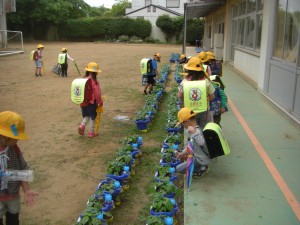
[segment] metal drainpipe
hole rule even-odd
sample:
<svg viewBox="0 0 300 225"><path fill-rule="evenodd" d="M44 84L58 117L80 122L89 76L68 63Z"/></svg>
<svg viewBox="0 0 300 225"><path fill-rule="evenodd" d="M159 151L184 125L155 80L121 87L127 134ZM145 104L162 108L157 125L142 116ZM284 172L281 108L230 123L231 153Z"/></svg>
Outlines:
<svg viewBox="0 0 300 225"><path fill-rule="evenodd" d="M187 17L187 3L184 3L184 25L183 38L182 53L185 54L186 52L186 33Z"/></svg>

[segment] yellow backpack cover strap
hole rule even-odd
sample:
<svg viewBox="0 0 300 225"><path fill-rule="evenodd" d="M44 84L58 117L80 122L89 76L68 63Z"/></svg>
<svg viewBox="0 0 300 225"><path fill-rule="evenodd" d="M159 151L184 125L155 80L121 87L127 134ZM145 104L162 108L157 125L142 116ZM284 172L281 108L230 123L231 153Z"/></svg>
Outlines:
<svg viewBox="0 0 300 225"><path fill-rule="evenodd" d="M84 95L86 82L89 80L86 78L77 78L73 80L71 86L71 100L76 104L81 104L84 100Z"/></svg>
<svg viewBox="0 0 300 225"><path fill-rule="evenodd" d="M193 111L197 113L207 111L208 107L207 97L206 82L205 80L201 80L197 81L191 81L185 82L183 83L184 103L184 107L190 108Z"/></svg>

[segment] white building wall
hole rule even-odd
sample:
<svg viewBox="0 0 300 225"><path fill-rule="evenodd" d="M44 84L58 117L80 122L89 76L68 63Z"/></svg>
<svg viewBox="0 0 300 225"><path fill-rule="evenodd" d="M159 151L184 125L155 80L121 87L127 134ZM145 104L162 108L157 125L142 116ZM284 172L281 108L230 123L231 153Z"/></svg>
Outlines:
<svg viewBox="0 0 300 225"><path fill-rule="evenodd" d="M150 37L160 40L162 42L166 42L165 36L161 29L156 26L156 21L159 16L164 15L170 15L168 16L173 17L177 16L164 10L162 10L158 8L156 8L156 12L153 12L153 9L151 9L151 12L148 12L148 8L144 8L126 16L126 17L133 18L142 17L146 20L148 20L151 22L152 26L152 31ZM175 40L167 40L170 42L175 42Z"/></svg>
<svg viewBox="0 0 300 225"><path fill-rule="evenodd" d="M150 21L152 25L152 32L150 36L151 37L159 40L162 42L166 42L165 36L163 32L156 25L156 21L159 16L164 15L170 15L168 16L173 17L177 16L172 13L167 12L167 11L156 8L156 12L153 12L153 8L151 8L151 13L150 11L149 13L147 8L140 10L138 10L144 7L145 7L145 0L132 0L132 8L127 8L126 11L127 17L133 18L142 17L146 20ZM180 7L178 8L167 8L167 10L171 10L175 12L179 13L183 15L184 13L184 3L188 2L186 0L180 0ZM166 0L152 0L152 4L160 6L166 8ZM167 40L170 42L175 42L175 38L171 40ZM132 12L135 12L131 14L128 14Z"/></svg>
<svg viewBox="0 0 300 225"><path fill-rule="evenodd" d="M277 1L273 0L264 0L262 30L260 47L259 51L250 50L245 47L236 46L234 50L234 58L231 60L231 37L232 24L231 11L231 6L237 2L237 0L226 0L226 6L221 8L226 10L224 46L224 61L226 61L233 65L236 70L240 72L248 79L252 81L257 87L258 91L262 92L265 96L300 125L300 72L295 65L278 58L273 57L274 33L276 29L276 25ZM205 35L204 44L207 48L211 47L212 42L207 37L207 32ZM210 19L216 16L218 12L215 11L205 17ZM205 29L205 33L209 30ZM300 35L297 39L300 40ZM212 33L213 38L214 33Z"/></svg>
<svg viewBox="0 0 300 225"><path fill-rule="evenodd" d="M132 0L132 7L126 9L126 14L131 12L137 10L146 6L145 4L145 0ZM186 4L187 0L180 0L180 7L178 8L168 8L168 9L182 14L183 16L184 12L184 4L185 2ZM157 5L166 8L166 0L152 0L152 4L155 5Z"/></svg>
<svg viewBox="0 0 300 225"><path fill-rule="evenodd" d="M261 74L259 74L260 62L259 56L248 54L248 53L243 51L235 50L234 63L234 67L245 75L257 84L258 78Z"/></svg>
<svg viewBox="0 0 300 225"><path fill-rule="evenodd" d="M261 58L259 67L258 86L259 91L264 92L267 88L267 84L269 79L270 67L269 63L265 63L270 61L272 56L272 52L269 50L273 48L274 39L274 35L268 35L271 33L275 30L275 24L273 20L268 18L275 18L276 9L276 5L275 3L271 4L270 0L266 0L264 5L263 18L261 46L260 58Z"/></svg>

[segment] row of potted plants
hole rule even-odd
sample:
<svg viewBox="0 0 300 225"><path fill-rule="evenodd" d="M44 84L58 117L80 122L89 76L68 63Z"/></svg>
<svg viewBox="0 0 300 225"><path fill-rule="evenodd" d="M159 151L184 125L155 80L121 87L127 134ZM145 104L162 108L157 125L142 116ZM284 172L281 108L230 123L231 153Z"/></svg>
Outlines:
<svg viewBox="0 0 300 225"><path fill-rule="evenodd" d="M180 54L176 53L171 53L170 56L170 60L169 58L170 63L172 63L179 62L180 56Z"/></svg>
<svg viewBox="0 0 300 225"><path fill-rule="evenodd" d="M131 175L135 174L135 167L138 158L142 156L141 146L143 144L141 136L133 135L122 140L123 146L117 149L117 154L116 158L108 163L106 179L102 180L97 187L94 195L89 198L87 202L84 210L78 219L76 225L103 225L113 220L113 216L111 210L116 206L121 205L121 193L125 191L129 188L129 179ZM181 137L178 133L170 132L164 142L161 154L164 159L164 165L160 164L155 175L156 183L153 189L156 194L154 194L150 212L154 217L160 221L164 220L164 224L173 224L173 220L172 215L177 212L178 208L177 204L174 198L179 191L173 183L177 178L176 174L174 173L175 169L167 163L167 151L164 152L165 149L177 149L181 141ZM154 90L155 95L148 95L146 100L145 107L143 107L144 114L144 118L151 120L157 110L158 104L164 90L167 76L170 71L170 65L165 65L161 71L161 79L155 87ZM160 212L168 211L172 208L173 212L168 214L162 213ZM160 224L158 223L150 223L153 224Z"/></svg>
<svg viewBox="0 0 300 225"><path fill-rule="evenodd" d="M176 159L175 152L178 151L183 140L180 132L180 128L175 127L177 120L177 115L179 108L176 104L177 102L177 93L178 85L174 85L168 95L167 104L168 115L167 120L167 135L163 143L161 151L161 158L159 164L156 168L156 172L154 176L154 186L152 194L152 201L150 209L150 214L147 218L146 225L172 225L177 223L175 216L178 211L178 205L176 201L176 197L182 195L182 190L175 185L178 176L175 172L175 167L181 163L180 160Z"/></svg>
<svg viewBox="0 0 300 225"><path fill-rule="evenodd" d="M119 206L121 203L121 193L129 189L129 182L130 175L135 174L135 168L136 160L142 156L142 152L141 147L143 143L142 137L137 135L132 135L122 140L122 147L117 148L117 154L116 158L108 163L106 178L101 181L98 185L94 194L89 198L87 202L84 210L79 217L77 221L76 225L105 225L113 220L113 216L111 211L115 206Z"/></svg>
<svg viewBox="0 0 300 225"><path fill-rule="evenodd" d="M165 87L168 74L171 72L170 65L171 64L167 64L163 65L160 71L160 78L156 83L156 84L153 88L153 93L151 94L146 95L146 99L145 103L137 113L135 118L135 122L138 130L142 131L146 131L149 129L149 125L152 120L157 112L158 106L158 104L164 92Z"/></svg>
<svg viewBox="0 0 300 225"><path fill-rule="evenodd" d="M174 76L174 78L177 83L180 84L184 78L185 77L181 74L184 72L183 66L182 64L178 64L177 62L175 71Z"/></svg>

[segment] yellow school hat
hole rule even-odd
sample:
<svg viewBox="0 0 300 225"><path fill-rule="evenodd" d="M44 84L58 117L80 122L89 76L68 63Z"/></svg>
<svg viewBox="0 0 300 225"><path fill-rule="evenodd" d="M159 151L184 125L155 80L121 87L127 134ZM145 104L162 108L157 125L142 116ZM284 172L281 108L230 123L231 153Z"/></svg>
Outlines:
<svg viewBox="0 0 300 225"><path fill-rule="evenodd" d="M15 139L22 139L27 140L28 138L27 134L25 132L25 122L23 118L18 114L14 112L9 111L5 111L0 113L0 135L4 135L3 136Z"/></svg>
<svg viewBox="0 0 300 225"><path fill-rule="evenodd" d="M83 70L91 72L96 72L101 73L102 71L100 69L98 64L94 62L89 62L91 63L88 63L87 67Z"/></svg>
<svg viewBox="0 0 300 225"><path fill-rule="evenodd" d="M183 68L187 70L198 71L203 71L203 68L199 58L197 57L193 57L185 64L184 64Z"/></svg>
<svg viewBox="0 0 300 225"><path fill-rule="evenodd" d="M176 127L182 123L183 122L196 115L198 114L194 112L189 108L182 108L178 113L177 118L178 116L178 124L177 122Z"/></svg>

